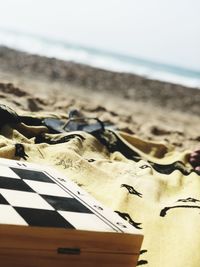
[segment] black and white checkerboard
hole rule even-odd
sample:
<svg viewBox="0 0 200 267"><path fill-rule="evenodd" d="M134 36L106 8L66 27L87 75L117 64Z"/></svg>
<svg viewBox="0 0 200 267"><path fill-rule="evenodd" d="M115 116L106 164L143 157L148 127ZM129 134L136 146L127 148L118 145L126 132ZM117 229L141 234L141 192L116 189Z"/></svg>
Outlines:
<svg viewBox="0 0 200 267"><path fill-rule="evenodd" d="M0 159L0 224L31 226L50 227L85 230L92 231L115 232L122 232L137 234L138 230L136 229L114 212L104 207L81 188L75 184L70 180L61 174L52 169L33 164L10 160Z"/></svg>

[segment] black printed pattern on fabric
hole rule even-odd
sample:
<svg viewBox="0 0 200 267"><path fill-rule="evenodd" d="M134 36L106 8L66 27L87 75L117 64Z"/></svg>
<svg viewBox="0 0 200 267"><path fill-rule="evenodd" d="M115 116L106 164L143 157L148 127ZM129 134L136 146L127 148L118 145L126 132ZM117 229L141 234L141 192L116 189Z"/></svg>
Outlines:
<svg viewBox="0 0 200 267"><path fill-rule="evenodd" d="M151 170L151 167L149 165L145 164L139 167L141 169L145 169L150 168Z"/></svg>
<svg viewBox="0 0 200 267"><path fill-rule="evenodd" d="M142 259L138 261L136 266L139 266L144 265L149 263L147 262L149 261L145 260ZM147 253L147 250L143 249L145 250L140 250L140 255Z"/></svg>
<svg viewBox="0 0 200 267"><path fill-rule="evenodd" d="M195 202L193 203L197 202L200 202L200 200L193 198L189 197L185 199L180 199L176 201L179 202Z"/></svg>
<svg viewBox="0 0 200 267"><path fill-rule="evenodd" d="M140 266L143 265L148 264L148 261L144 260L139 260L136 266Z"/></svg>
<svg viewBox="0 0 200 267"><path fill-rule="evenodd" d="M183 204L185 205L177 205L169 207L166 207L161 210L160 215L161 217L165 217L167 214L167 213L170 209L181 208L197 209L200 209L200 206L194 205L187 205ZM193 203L200 202L200 200L193 198L189 197L185 199L180 199L175 202L179 202L190 203L192 202Z"/></svg>
<svg viewBox="0 0 200 267"><path fill-rule="evenodd" d="M96 159L88 159L87 161L91 163L96 161L94 160Z"/></svg>
<svg viewBox="0 0 200 267"><path fill-rule="evenodd" d="M125 184L121 184L121 187L125 187L128 191L131 195L132 194L137 195L137 196L142 198L142 193L140 193L133 188L132 186Z"/></svg>
<svg viewBox="0 0 200 267"><path fill-rule="evenodd" d="M140 155L120 140L118 136L113 132L109 130L105 130L104 132L100 131L96 131L92 133L102 144L106 146L109 151L112 152L118 151L124 155L127 158L136 162L140 161L142 159ZM193 170L188 171L185 166L183 162L179 161L173 162L174 163L163 165L165 164L158 164L150 161L146 161L158 172L164 174L171 174L173 171L178 170L184 175L188 175L192 172L196 172L197 171ZM151 167L147 165L146 165L145 167Z"/></svg>
<svg viewBox="0 0 200 267"><path fill-rule="evenodd" d="M137 223L134 221L133 220L128 213L118 212L120 211L115 211L117 214L127 221L136 228L139 229L143 229L140 227L141 223Z"/></svg>
<svg viewBox="0 0 200 267"><path fill-rule="evenodd" d="M173 171L178 170L184 175L188 175L192 172L195 170L193 170L190 171L186 170L184 163L180 161L177 161L173 163L165 165L161 164L154 163L149 161L149 162L154 169L158 172L164 174L171 174Z"/></svg>
<svg viewBox="0 0 200 267"><path fill-rule="evenodd" d="M141 255L147 252L146 248L145 250L140 250L140 255Z"/></svg>
<svg viewBox="0 0 200 267"><path fill-rule="evenodd" d="M82 135L78 134L71 134L64 136L60 136L60 137L56 139L50 138L44 135L40 135L35 138L35 142L36 144L41 143L54 144L58 144L67 142L74 138L78 138L77 137L81 139L81 141L84 141L85 139Z"/></svg>
<svg viewBox="0 0 200 267"><path fill-rule="evenodd" d="M117 151L121 152L126 158L133 160L137 162L142 159L138 153L131 149L119 139L117 135L113 132L109 130L104 130L106 131L96 131L92 133L102 144L106 146L110 153Z"/></svg>
<svg viewBox="0 0 200 267"><path fill-rule="evenodd" d="M17 157L24 158L22 159L27 160L28 155L25 153L25 150L23 145L21 144L15 144L15 156Z"/></svg>
<svg viewBox="0 0 200 267"><path fill-rule="evenodd" d="M193 208L200 209L200 206L196 206L182 205L176 205L178 206L169 207L165 207L165 208L161 210L160 215L161 217L165 217L167 213L168 210L176 208Z"/></svg>

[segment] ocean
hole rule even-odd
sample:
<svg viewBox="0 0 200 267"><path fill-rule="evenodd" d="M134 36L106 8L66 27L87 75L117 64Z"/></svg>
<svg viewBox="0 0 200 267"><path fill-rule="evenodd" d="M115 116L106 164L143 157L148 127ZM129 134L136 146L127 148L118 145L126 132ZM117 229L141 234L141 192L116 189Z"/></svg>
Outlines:
<svg viewBox="0 0 200 267"><path fill-rule="evenodd" d="M55 38L50 38L35 34L32 34L24 32L5 29L0 29L0 45L7 46L14 49L44 56L57 58L62 60L71 61L107 70L118 72L133 73L149 78L182 85L189 87L195 87L200 89L200 71L193 70L168 64L164 64L136 57L120 54L109 51L93 48L95 47L90 47L68 42Z"/></svg>

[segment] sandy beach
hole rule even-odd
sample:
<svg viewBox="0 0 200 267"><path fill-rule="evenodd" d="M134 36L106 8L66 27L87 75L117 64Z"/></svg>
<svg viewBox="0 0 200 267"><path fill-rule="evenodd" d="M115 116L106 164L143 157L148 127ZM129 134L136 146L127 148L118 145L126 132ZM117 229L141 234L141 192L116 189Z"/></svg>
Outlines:
<svg viewBox="0 0 200 267"><path fill-rule="evenodd" d="M37 127L15 123L12 129L9 124L2 127L1 146L1 158L19 158L42 166L47 164L54 167L100 202L114 211L133 226L136 231L140 230L144 237L141 248L137 247L139 258L136 265L155 266L199 266L199 254L195 253L199 247L199 190L200 186L198 170L192 169L188 163L188 158L189 151L199 147L200 137L199 110L200 90L148 79L135 75L111 72L69 62L28 54L2 47L0 51L0 103L7 105L20 114L27 114L34 111L39 116L43 112L67 117L70 110L77 109L88 117L96 117L103 121L114 124L116 129L132 134L133 138L123 133L118 135L110 131L104 131L95 137L85 132L76 132L57 135L48 133L46 127L41 126ZM59 196L51 195L52 191L38 179L30 181L38 186L33 192L43 192L44 196L59 200ZM135 141L136 145L132 148L119 140ZM15 192L11 197L18 203L19 190ZM32 210L37 214L41 207L33 206ZM37 221L36 226L44 226L45 220L41 219L42 223ZM144 142L134 137L138 137L151 142ZM54 225L54 220L49 220L48 225ZM193 153L193 163L198 155ZM3 188L1 195L6 191L4 199L8 190ZM87 220L84 216L84 221L83 225L87 225ZM66 208L66 213L75 213ZM34 253L34 260L40 259ZM22 207L17 206L19 210L26 210ZM15 258L8 254L11 261ZM44 261L42 257L40 267ZM38 198L43 195L38 193ZM22 219L29 222L27 218ZM162 145L167 145L169 149ZM30 192L21 192L25 194Z"/></svg>
<svg viewBox="0 0 200 267"><path fill-rule="evenodd" d="M32 55L17 51L4 47L0 47L0 95L1 103L10 106L16 110L35 111L43 111L62 112L66 113L71 109L75 108L81 111L86 115L92 117L96 116L102 120L114 123L118 129L138 136L147 140L160 141L181 151L185 149L194 149L199 146L200 138L200 126L199 119L200 111L199 107L200 101L200 90L196 88L188 88L183 86L152 80L132 74L118 73L97 69L91 67L36 55Z"/></svg>

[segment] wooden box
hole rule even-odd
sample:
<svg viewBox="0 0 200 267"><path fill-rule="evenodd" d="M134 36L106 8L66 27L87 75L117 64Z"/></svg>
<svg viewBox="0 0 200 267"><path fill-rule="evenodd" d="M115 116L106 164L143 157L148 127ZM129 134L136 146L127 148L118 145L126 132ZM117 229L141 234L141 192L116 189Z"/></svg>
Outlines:
<svg viewBox="0 0 200 267"><path fill-rule="evenodd" d="M45 167L42 168L36 165L1 159L0 162L0 263L2 267L61 267L68 266L73 267L84 266L82 267L107 266L132 267L136 266L143 237L141 233L126 221L122 219L119 215L104 207L83 190L61 174Z"/></svg>

